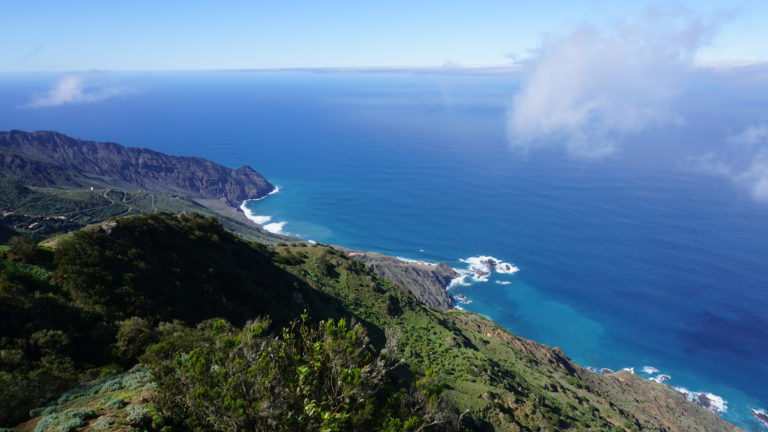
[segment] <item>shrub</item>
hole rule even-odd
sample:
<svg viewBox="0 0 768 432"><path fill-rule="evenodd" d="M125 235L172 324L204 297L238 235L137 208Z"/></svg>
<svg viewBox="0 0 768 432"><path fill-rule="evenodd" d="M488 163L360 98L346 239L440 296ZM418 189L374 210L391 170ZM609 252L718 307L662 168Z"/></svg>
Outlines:
<svg viewBox="0 0 768 432"><path fill-rule="evenodd" d="M115 417L106 416L102 416L95 421L91 426L93 430L107 430L113 425L115 421Z"/></svg>
<svg viewBox="0 0 768 432"><path fill-rule="evenodd" d="M435 406L435 399L442 387L433 382L419 383L424 390L414 401L405 401L411 394L389 383L387 372L397 364L387 357L387 352L378 355L371 349L364 328L358 324L348 324L344 319L322 321L317 328L310 325L307 317L303 316L281 332L277 338L268 336L269 319L259 319L238 331L223 320L208 322L201 327L198 347L178 354L173 362L164 361L168 354L153 348L147 358L158 386L157 406L162 414L192 430L213 430L220 431L243 430L308 431L377 430L394 419L402 419L399 425L423 426L427 406Z"/></svg>
<svg viewBox="0 0 768 432"><path fill-rule="evenodd" d="M74 431L83 426L86 420L96 417L95 411L91 410L66 409L66 410L44 416L37 424L35 428L35 432L67 432Z"/></svg>
<svg viewBox="0 0 768 432"><path fill-rule="evenodd" d="M31 263L35 261L39 255L37 245L33 239L23 236L13 236L8 240L7 245L9 248L7 254L7 258L25 263Z"/></svg>
<svg viewBox="0 0 768 432"><path fill-rule="evenodd" d="M119 409L125 406L126 404L125 400L121 398L117 397L119 398L114 398L109 400L105 402L105 406L110 409Z"/></svg>
<svg viewBox="0 0 768 432"><path fill-rule="evenodd" d="M126 407L127 414L127 420L133 424L140 425L144 424L151 420L147 406L136 404L131 404Z"/></svg>
<svg viewBox="0 0 768 432"><path fill-rule="evenodd" d="M119 325L114 348L115 355L125 364L129 365L135 362L144 351L146 347L150 345L156 341L154 330L151 322L147 319L134 316L118 323Z"/></svg>

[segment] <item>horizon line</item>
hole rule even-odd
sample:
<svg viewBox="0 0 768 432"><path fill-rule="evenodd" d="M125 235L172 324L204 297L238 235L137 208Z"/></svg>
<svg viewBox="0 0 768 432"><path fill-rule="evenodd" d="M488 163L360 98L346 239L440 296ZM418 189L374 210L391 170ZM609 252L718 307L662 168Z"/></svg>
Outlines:
<svg viewBox="0 0 768 432"><path fill-rule="evenodd" d="M466 71L521 72L524 62L510 64L470 65L455 64L431 65L393 65L371 66L305 66L283 67L223 68L135 69L102 69L98 68L82 69L32 70L0 70L0 74L62 74L92 72L132 73L169 72L455 72ZM731 69L764 65L768 65L768 60L756 60L735 59L731 60L708 60L694 62L692 66L697 69Z"/></svg>

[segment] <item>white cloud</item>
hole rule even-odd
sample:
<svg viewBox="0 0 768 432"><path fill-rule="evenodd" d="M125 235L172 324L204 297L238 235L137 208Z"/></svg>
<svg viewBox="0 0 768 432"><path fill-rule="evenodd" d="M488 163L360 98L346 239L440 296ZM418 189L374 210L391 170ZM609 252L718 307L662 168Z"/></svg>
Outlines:
<svg viewBox="0 0 768 432"><path fill-rule="evenodd" d="M730 148L718 154L710 152L694 160L695 167L710 174L726 178L749 192L755 200L768 202L768 123L749 127L729 139Z"/></svg>
<svg viewBox="0 0 768 432"><path fill-rule="evenodd" d="M747 128L743 131L735 136L731 137L729 141L733 144L751 147L752 146L768 143L768 124L761 125L754 125Z"/></svg>
<svg viewBox="0 0 768 432"><path fill-rule="evenodd" d="M768 201L768 148L764 148L753 159L748 169L741 174L737 180L748 188L755 199L761 201Z"/></svg>
<svg viewBox="0 0 768 432"><path fill-rule="evenodd" d="M692 69L695 54L710 38L717 25L680 9L674 10L650 10L629 21L624 21L605 29L592 26L583 26L564 36L547 38L530 59L523 64L522 85L510 108L507 125L510 144L522 150L548 145L562 145L574 155L591 158L601 157L615 150L618 140L623 136L680 120L670 105L683 86L686 74Z"/></svg>
<svg viewBox="0 0 768 432"><path fill-rule="evenodd" d="M34 94L29 102L22 106L25 108L52 107L66 105L94 103L133 92L131 88L120 83L106 74L99 72L86 72L84 73L72 73L61 76L53 87L44 93Z"/></svg>

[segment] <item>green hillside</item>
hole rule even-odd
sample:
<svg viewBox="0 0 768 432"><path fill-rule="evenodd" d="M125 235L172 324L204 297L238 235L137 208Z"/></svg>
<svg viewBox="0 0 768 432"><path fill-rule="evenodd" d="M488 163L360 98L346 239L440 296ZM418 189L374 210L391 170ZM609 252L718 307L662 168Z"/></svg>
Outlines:
<svg viewBox="0 0 768 432"><path fill-rule="evenodd" d="M11 211L0 220L3 227L12 229L20 233L29 234L41 239L52 234L63 233L92 224L97 223L111 217L137 215L146 212L166 211L177 214L196 213L215 217L220 220L226 229L250 240L272 243L283 241L291 241L287 237L273 234L263 230L251 223L240 221L202 205L195 201L181 196L173 196L142 190L126 190L109 187L98 189L46 188L25 186L13 178L0 178L0 210Z"/></svg>
<svg viewBox="0 0 768 432"><path fill-rule="evenodd" d="M118 218L79 231L59 241L54 250L29 248L29 242L13 239L7 248L0 272L0 425L32 431L109 430L341 430L658 431L717 431L738 430L711 413L688 402L671 388L623 372L607 376L590 374L570 361L562 351L519 338L480 316L457 310L445 312L425 307L406 290L372 274L363 263L330 246L298 244L270 246L249 242L228 232L214 217L160 213Z"/></svg>

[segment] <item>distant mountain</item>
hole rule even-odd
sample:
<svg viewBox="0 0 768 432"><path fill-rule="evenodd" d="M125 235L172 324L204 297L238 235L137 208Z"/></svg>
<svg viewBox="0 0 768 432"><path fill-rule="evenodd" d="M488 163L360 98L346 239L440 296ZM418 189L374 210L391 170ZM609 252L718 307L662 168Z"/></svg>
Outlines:
<svg viewBox="0 0 768 432"><path fill-rule="evenodd" d="M76 187L107 185L125 189L140 189L172 195L182 195L191 199L222 199L230 206L237 207L245 200L263 197L276 188L268 180L247 165L234 170L203 158L171 156L147 149L122 146L116 143L87 141L72 138L57 132L47 131L28 132L13 130L9 132L0 132L0 175L17 179L28 186L57 187L67 186Z"/></svg>
<svg viewBox="0 0 768 432"><path fill-rule="evenodd" d="M4 211L0 224L17 232L39 239L99 222L110 217L136 215L145 212L165 211L179 214L193 212L214 216L229 230L249 240L271 243L294 240L289 237L267 232L246 218L238 208L244 200L264 197L276 187L249 166L234 170L201 158L169 156L152 150L122 146L118 144L79 140L53 131L26 132L15 130L0 133L0 210Z"/></svg>

